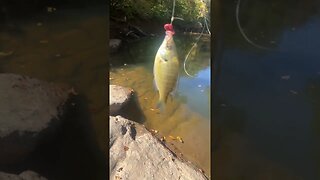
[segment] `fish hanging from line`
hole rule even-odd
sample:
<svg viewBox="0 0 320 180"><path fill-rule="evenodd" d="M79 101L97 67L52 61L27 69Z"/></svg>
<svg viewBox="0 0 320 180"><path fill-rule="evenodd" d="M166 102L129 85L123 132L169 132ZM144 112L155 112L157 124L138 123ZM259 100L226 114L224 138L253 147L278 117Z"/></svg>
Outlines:
<svg viewBox="0 0 320 180"><path fill-rule="evenodd" d="M163 110L167 100L168 96L175 88L177 84L179 73L179 61L175 43L173 39L173 35L175 34L172 24L164 24L164 28L166 32L166 35L162 43L157 52L154 63L154 69L153 69L155 85L159 93L158 109Z"/></svg>

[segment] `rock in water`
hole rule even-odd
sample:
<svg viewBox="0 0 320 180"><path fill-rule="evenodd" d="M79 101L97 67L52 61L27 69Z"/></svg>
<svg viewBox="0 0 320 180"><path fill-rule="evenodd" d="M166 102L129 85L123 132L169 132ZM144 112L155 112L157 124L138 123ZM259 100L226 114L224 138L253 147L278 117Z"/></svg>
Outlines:
<svg viewBox="0 0 320 180"><path fill-rule="evenodd" d="M111 53L113 53L117 52L117 51L120 47L122 41L119 39L110 39L109 44L109 48Z"/></svg>
<svg viewBox="0 0 320 180"><path fill-rule="evenodd" d="M109 101L110 115L115 115L119 113L119 110L127 104L132 96L132 90L129 90L131 89L116 85L110 85L109 88Z"/></svg>
<svg viewBox="0 0 320 180"><path fill-rule="evenodd" d="M110 116L110 134L109 138L110 158L110 180L124 179L128 180L145 179L151 180L154 179L169 179L176 180L180 179L185 180L204 180L208 179L202 172L191 164L186 162L182 159L177 158L175 154L166 147L155 137L142 126L134 122L121 117L122 116Z"/></svg>
<svg viewBox="0 0 320 180"><path fill-rule="evenodd" d="M67 101L69 92L66 88L60 87L56 85L23 76L12 74L0 74L0 148L0 164L4 165L19 162L28 156L35 148L39 141L46 137L48 131L50 134L57 124L61 113L60 108L61 110L63 104Z"/></svg>
<svg viewBox="0 0 320 180"><path fill-rule="evenodd" d="M47 178L45 178L36 173L32 171L28 171L30 170L26 171L25 171L18 175L14 174L4 173L5 172L0 172L0 180L47 180Z"/></svg>

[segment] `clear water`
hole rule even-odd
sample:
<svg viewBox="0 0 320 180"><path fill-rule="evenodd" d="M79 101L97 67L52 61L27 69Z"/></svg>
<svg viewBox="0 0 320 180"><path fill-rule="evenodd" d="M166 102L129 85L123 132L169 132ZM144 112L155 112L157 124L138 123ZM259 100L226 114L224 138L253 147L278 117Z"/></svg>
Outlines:
<svg viewBox="0 0 320 180"><path fill-rule="evenodd" d="M157 37L141 39L137 41L128 43L122 50L115 54L111 54L110 59L111 66L110 73L110 84L114 84L132 88L136 92L138 102L143 115L142 117L143 121L139 119L131 119L135 121L142 122L148 128L158 130L167 139L168 143L173 143L186 158L201 168L209 175L210 173L210 86L210 43L208 38L204 37L198 44L198 54L195 58L188 60L187 69L196 77L190 77L185 74L182 65L178 84L177 95L170 97L166 106L167 110L164 115L153 109L155 109L159 96L153 84L153 64L156 53L165 35ZM176 44L180 58L182 64L187 51L189 50L194 42L196 37L177 35L175 39ZM184 143L170 139L169 136L179 136L183 139Z"/></svg>

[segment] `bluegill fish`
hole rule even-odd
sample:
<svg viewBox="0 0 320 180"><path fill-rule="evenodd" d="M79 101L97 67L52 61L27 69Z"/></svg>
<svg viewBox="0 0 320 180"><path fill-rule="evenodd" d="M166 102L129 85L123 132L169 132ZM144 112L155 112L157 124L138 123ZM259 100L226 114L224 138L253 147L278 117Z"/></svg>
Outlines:
<svg viewBox="0 0 320 180"><path fill-rule="evenodd" d="M172 25L173 24L165 24L166 35L162 43L157 52L154 63L154 77L155 85L159 93L159 100L158 105L162 110L166 103L168 96L175 88L177 83L179 72L179 62L175 44L173 39L174 31Z"/></svg>

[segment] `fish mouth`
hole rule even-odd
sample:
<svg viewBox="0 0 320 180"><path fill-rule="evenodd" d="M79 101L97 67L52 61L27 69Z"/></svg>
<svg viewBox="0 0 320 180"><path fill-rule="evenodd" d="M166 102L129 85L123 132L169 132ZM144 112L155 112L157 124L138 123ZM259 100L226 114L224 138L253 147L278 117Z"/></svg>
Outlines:
<svg viewBox="0 0 320 180"><path fill-rule="evenodd" d="M166 33L166 35L172 36L176 33L172 30L171 32L171 30L167 30Z"/></svg>

